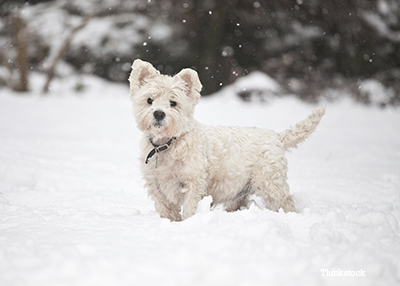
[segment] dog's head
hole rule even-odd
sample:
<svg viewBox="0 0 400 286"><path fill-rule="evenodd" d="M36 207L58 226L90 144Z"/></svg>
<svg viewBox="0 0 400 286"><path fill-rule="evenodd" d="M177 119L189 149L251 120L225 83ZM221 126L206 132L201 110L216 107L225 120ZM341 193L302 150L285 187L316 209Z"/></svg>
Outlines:
<svg viewBox="0 0 400 286"><path fill-rule="evenodd" d="M129 78L130 84L130 96L133 103L133 110L137 125L140 130L148 133L155 138L170 137L177 137L189 130L193 120L194 107L198 103L202 86L196 72L191 69L184 69L174 76L161 75L150 63L139 60L135 60L132 66L132 70Z"/></svg>

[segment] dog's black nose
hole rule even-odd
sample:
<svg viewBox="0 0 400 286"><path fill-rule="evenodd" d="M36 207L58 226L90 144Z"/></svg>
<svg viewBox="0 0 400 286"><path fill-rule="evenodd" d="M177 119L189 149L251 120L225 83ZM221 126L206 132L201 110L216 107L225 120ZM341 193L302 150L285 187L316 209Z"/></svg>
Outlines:
<svg viewBox="0 0 400 286"><path fill-rule="evenodd" d="M160 110L156 110L153 114L154 118L158 121L160 121L164 119L165 118L165 114L164 112Z"/></svg>

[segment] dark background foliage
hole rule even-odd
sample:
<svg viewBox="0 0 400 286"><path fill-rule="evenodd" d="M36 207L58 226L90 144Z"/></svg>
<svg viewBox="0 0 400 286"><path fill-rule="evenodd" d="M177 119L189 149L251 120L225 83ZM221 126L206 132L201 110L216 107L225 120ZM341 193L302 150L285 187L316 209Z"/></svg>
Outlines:
<svg viewBox="0 0 400 286"><path fill-rule="evenodd" d="M47 72L43 65L51 54L55 42L46 39L46 34L40 32L41 27L33 24L41 14L57 9L62 11L65 30L72 29L77 21L89 17L95 21L110 22L109 30L100 34L93 34L93 38L86 41L72 41L61 59L73 66L76 71L93 73L113 81L126 82L129 72L129 65L136 58L147 60L164 73L173 74L185 67L197 69L204 87L203 94L207 95L217 91L223 86L234 82L236 78L255 70L263 71L277 80L286 91L295 93L303 99L315 101L325 88L345 88L352 91L356 96L363 97L357 91L360 80L374 78L393 91L390 104L399 104L400 79L400 2L396 0L275 0L271 1L237 0L218 1L214 0L196 1L192 0L182 1L173 0L159 1L140 0L136 1L91 1L91 5L84 5L78 1L37 1L2 1L0 8L2 27L0 34L3 61L13 57L12 49L7 44L7 38L12 38L13 30L11 18L18 11L31 11L22 15L29 29L30 66L39 71ZM125 41L131 46L122 50L115 46L123 46Z"/></svg>

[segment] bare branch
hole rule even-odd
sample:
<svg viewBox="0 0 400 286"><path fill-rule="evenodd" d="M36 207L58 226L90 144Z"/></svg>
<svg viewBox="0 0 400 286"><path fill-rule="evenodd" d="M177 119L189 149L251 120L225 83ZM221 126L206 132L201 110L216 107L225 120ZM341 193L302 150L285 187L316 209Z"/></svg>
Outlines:
<svg viewBox="0 0 400 286"><path fill-rule="evenodd" d="M71 30L56 54L51 64L47 73L47 77L46 82L42 90L42 93L45 94L49 91L50 84L55 75L55 70L58 63L61 59L65 53L74 37L80 30L84 28L93 17L94 16L90 15L84 18L81 23Z"/></svg>

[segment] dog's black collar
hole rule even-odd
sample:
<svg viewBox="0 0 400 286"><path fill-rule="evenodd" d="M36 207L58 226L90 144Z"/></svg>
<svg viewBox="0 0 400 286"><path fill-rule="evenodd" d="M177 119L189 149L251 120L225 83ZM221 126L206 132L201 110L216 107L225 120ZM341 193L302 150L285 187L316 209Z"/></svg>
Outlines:
<svg viewBox="0 0 400 286"><path fill-rule="evenodd" d="M152 156L153 157L156 153L164 152L163 151L167 150L173 141L174 139L175 141L176 137L172 137L166 144L160 145L155 144L152 140L153 139L149 139L150 142L154 148L149 153L146 158L145 163L148 164L148 162ZM156 166L157 168L157 165Z"/></svg>

